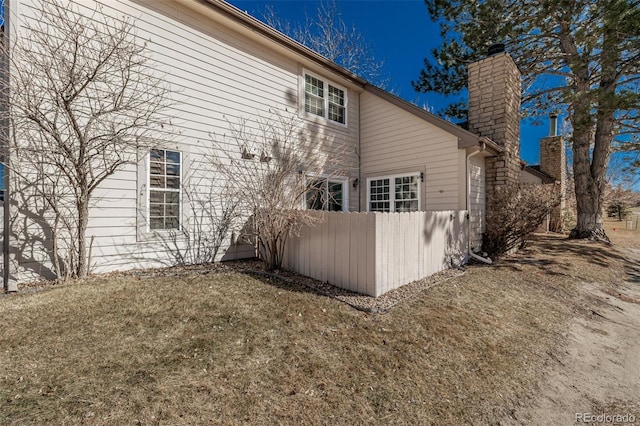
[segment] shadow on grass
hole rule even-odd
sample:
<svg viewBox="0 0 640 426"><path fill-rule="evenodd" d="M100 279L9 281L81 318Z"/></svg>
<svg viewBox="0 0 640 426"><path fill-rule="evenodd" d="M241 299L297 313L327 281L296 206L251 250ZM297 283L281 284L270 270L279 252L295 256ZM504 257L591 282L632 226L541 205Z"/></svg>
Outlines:
<svg viewBox="0 0 640 426"><path fill-rule="evenodd" d="M563 235L543 234L535 234L526 247L522 249L515 255L503 258L496 264L496 268L508 268L519 272L522 265L537 267L546 274L564 276L569 275L576 276L590 271L582 268L608 268L622 264L632 272L627 272L633 281L640 279L640 267L633 264L631 260L620 253L619 247L608 243L582 240L569 239Z"/></svg>
<svg viewBox="0 0 640 426"><path fill-rule="evenodd" d="M282 290L303 293L318 293L312 288L304 285L298 282L294 279L290 277L287 277L278 273L271 273L259 270L249 269L238 269L237 272L252 278L263 283Z"/></svg>
<svg viewBox="0 0 640 426"><path fill-rule="evenodd" d="M271 272L263 271L261 262L257 260L251 260L249 264L246 260L224 262L234 266L233 268L236 272L250 277L270 286L287 291L317 295L323 295L334 299L342 297L347 297L356 295L364 296L348 290L304 276L289 270L280 270Z"/></svg>
<svg viewBox="0 0 640 426"><path fill-rule="evenodd" d="M625 271L627 275L627 281L629 282L636 283L640 283L640 265L636 264L630 264L626 265Z"/></svg>

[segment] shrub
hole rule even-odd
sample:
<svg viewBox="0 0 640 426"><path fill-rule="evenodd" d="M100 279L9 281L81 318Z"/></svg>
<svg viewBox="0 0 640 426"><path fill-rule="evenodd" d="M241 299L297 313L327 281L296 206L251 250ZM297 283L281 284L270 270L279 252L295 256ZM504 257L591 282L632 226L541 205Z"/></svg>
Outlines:
<svg viewBox="0 0 640 426"><path fill-rule="evenodd" d="M561 204L561 195L556 184L541 185L523 184L516 184L497 188L495 192L489 196L489 204L496 207L490 215L483 241L483 248L490 254L495 256L507 253L524 246L532 233L538 228L553 209Z"/></svg>

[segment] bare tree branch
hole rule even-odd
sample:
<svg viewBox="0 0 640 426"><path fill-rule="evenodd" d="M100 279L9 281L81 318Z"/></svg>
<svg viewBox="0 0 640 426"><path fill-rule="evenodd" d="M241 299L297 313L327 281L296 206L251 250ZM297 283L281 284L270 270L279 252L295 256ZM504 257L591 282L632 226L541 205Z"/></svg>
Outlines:
<svg viewBox="0 0 640 426"><path fill-rule="evenodd" d="M11 62L11 75L9 86L2 89L8 93L10 116L14 128L13 162L17 167L12 170L18 178L19 191L29 191L45 201L53 216L52 222L55 270L59 278L86 276L89 270L89 256L86 236L90 207L95 200L94 193L101 184L125 165L135 163L139 152L159 144L163 120L161 114L169 105L169 89L153 71L153 66L145 46L136 38L133 24L126 18L109 18L99 6L88 16L80 11L77 5L43 2L35 20L24 20L17 42L6 52ZM39 186L28 184L34 178L42 179Z"/></svg>
<svg viewBox="0 0 640 426"><path fill-rule="evenodd" d="M298 233L301 225L311 223L318 219L304 208L307 194L315 182L324 181L333 177L348 177L350 172L347 158L356 154L343 145L317 133L311 125L292 113L275 110L268 116L259 115L253 119L244 119L237 122L229 122L230 132L225 135L211 135L215 151L223 156L211 155L207 157L221 176L219 180L233 182L233 190L228 194L236 200L239 211L248 220L242 233L256 244L260 256L268 269L280 268L287 238ZM323 205L328 206L330 194L325 191L322 195ZM341 203L349 203L344 198Z"/></svg>

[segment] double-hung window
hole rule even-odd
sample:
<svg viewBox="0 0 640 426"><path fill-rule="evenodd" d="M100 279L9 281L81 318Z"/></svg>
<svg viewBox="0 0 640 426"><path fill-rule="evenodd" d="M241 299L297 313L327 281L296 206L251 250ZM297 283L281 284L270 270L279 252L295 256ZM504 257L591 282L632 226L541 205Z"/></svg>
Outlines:
<svg viewBox="0 0 640 426"><path fill-rule="evenodd" d="M305 194L305 204L307 209L317 210L340 211L347 211L346 204L347 179L330 179L322 178L310 180L307 185L307 191Z"/></svg>
<svg viewBox="0 0 640 426"><path fill-rule="evenodd" d="M304 112L311 114L316 115L341 124L346 124L346 90L343 89L329 82L309 74L305 72L304 77Z"/></svg>
<svg viewBox="0 0 640 426"><path fill-rule="evenodd" d="M373 178L368 180L368 210L372 212L409 212L419 210L419 175L415 174L409 175L402 175Z"/></svg>
<svg viewBox="0 0 640 426"><path fill-rule="evenodd" d="M181 184L182 152L162 149L152 149L149 156L149 201L148 208L149 230L163 230L178 229L180 226L181 208Z"/></svg>

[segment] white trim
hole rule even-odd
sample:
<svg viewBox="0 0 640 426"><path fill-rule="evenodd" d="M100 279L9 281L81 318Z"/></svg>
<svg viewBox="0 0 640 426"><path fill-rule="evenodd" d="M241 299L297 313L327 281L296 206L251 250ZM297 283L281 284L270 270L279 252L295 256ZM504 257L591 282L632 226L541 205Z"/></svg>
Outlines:
<svg viewBox="0 0 640 426"><path fill-rule="evenodd" d="M183 178L184 163L183 158L184 158L182 150L160 147L150 149L146 156L146 187L147 187L145 203L146 232L151 233L163 233L181 231L184 224L183 205L183 187L184 183ZM180 168L179 179L180 184L177 191L158 188L153 188L150 186L151 164L150 154L152 149L175 152L179 153L180 160L179 161ZM179 202L179 207L178 228L162 229L150 229L150 195L151 191L170 192L178 192Z"/></svg>
<svg viewBox="0 0 640 426"><path fill-rule="evenodd" d="M395 212L395 178L408 177L416 177L417 187L417 193L418 209L415 211L421 211L421 201L422 183L420 178L421 174L418 170L418 172L403 173L399 174L375 176L367 178L366 183L366 212L370 212L370 205L371 201L370 196L370 182L376 180L389 179L390 191L389 190L390 197L389 202L390 212Z"/></svg>
<svg viewBox="0 0 640 426"><path fill-rule="evenodd" d="M320 76L302 67L302 73L300 77L299 111L300 115L308 119L313 118L321 119L327 123L343 127L348 127L348 105L349 93L346 87L336 83L329 79ZM323 109L324 115L322 116L306 112L305 108L306 86L305 75L318 79L324 83ZM329 113L329 84L335 88L342 90L344 94L344 123L328 119Z"/></svg>

